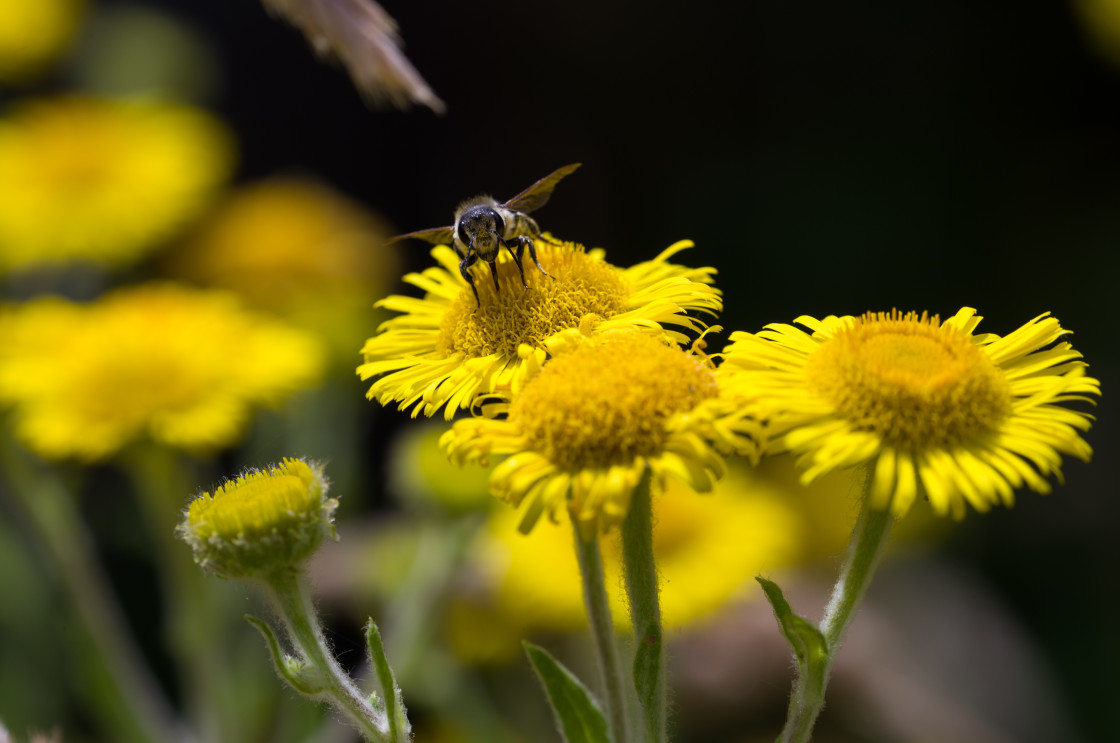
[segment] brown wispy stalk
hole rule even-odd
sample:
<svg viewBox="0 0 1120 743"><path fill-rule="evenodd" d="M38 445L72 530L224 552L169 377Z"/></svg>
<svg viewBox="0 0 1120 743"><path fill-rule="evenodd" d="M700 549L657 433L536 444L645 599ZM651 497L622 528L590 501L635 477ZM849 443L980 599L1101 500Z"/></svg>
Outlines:
<svg viewBox="0 0 1120 743"><path fill-rule="evenodd" d="M261 0L266 7L301 30L319 55L336 57L346 68L362 94L374 105L390 105L405 109L414 104L426 106L437 113L443 114L445 106L403 54L396 23L382 7L372 0Z"/></svg>

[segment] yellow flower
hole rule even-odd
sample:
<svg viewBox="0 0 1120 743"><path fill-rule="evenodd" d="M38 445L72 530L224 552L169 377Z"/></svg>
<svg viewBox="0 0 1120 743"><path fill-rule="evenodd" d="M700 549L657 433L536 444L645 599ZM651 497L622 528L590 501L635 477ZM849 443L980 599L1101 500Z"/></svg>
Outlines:
<svg viewBox="0 0 1120 743"><path fill-rule="evenodd" d="M502 250L496 264L502 288L497 294L489 277L479 276L475 282L481 301L480 307L459 271L460 258L453 249L440 245L431 252L441 265L404 278L427 293L423 299L392 295L377 304L403 314L386 321L362 349L366 362L357 369L362 380L378 377L366 395L384 405L397 401L402 409L415 405L411 414L432 416L441 406L448 421L458 410L471 408L480 395L514 393L545 359L548 339L561 331L578 327L591 332L607 332L627 327L664 335L685 344L687 337L662 325L673 325L697 332L705 326L688 312L716 313L722 306L719 290L712 287L713 268L691 269L669 263L668 258L693 244L687 241L676 243L653 260L622 270L603 261L603 250L586 251L573 243L553 244L540 239L535 243L542 266L555 278L548 278L534 269L524 272L530 288L523 288L509 252ZM523 346L533 349L531 354L518 353ZM476 263L475 274L489 270Z"/></svg>
<svg viewBox="0 0 1120 743"><path fill-rule="evenodd" d="M167 445L203 451L235 443L255 405L275 403L316 381L322 365L322 351L315 338L240 308L232 295L158 284L119 291L87 305L50 297L0 309L0 402L14 406L16 434L34 451L50 459L73 457L87 462L107 458L136 438L147 437Z"/></svg>
<svg viewBox="0 0 1120 743"><path fill-rule="evenodd" d="M327 535L334 537L333 517L339 501L327 497L328 483L321 466L298 459L287 458L278 465L262 471L252 470L220 486L213 493L203 492L190 503L183 521L175 531L192 547L195 561L205 570L223 578L258 577L284 570L297 570L303 562L315 552Z"/></svg>
<svg viewBox="0 0 1120 743"><path fill-rule="evenodd" d="M1067 342L1056 343L1067 331L1045 313L1007 336L972 335L981 318L966 307L943 323L924 314L869 313L861 317L797 318L812 334L789 325L774 323L758 334L733 333L719 373L728 390L740 395L754 415L764 419L775 450L796 453L806 483L836 468L866 463L871 464L871 506L903 516L918 495L925 494L936 513L962 519L967 503L982 513L995 504L1012 505L1014 489L1025 485L1039 493L1049 492L1048 474L1059 476L1062 453L1088 460L1092 451L1078 433L1089 428L1092 416L1060 405L1099 394L1099 381L1084 375L1086 366Z"/></svg>
<svg viewBox="0 0 1120 743"><path fill-rule="evenodd" d="M425 420L402 429L396 435L389 448L386 474L392 492L409 505L461 514L489 509L495 504L488 488L488 473L482 467L465 472L448 460L439 447L439 439L446 430L445 424Z"/></svg>
<svg viewBox="0 0 1120 743"><path fill-rule="evenodd" d="M41 75L47 68L69 45L84 11L85 0L3 0L0 4L0 82L23 82Z"/></svg>
<svg viewBox="0 0 1120 743"><path fill-rule="evenodd" d="M1100 55L1112 63L1120 65L1120 0L1075 0L1073 7L1082 25L1090 43Z"/></svg>
<svg viewBox="0 0 1120 743"><path fill-rule="evenodd" d="M371 296L376 297L399 275L397 250L383 245L388 235L387 227L374 215L324 184L298 178L272 178L241 188L229 195L183 246L165 261L164 268L169 274L211 287L230 289L243 295L254 305L277 313L328 341L348 366L352 366L355 337L361 337Z"/></svg>
<svg viewBox="0 0 1120 743"><path fill-rule="evenodd" d="M325 293L368 293L397 273L397 253L380 250L388 234L383 223L359 205L324 184L298 178L271 178L233 191L191 239L188 246L169 261L175 273L188 279L243 293L256 304L278 312L286 312L306 298L321 299Z"/></svg>
<svg viewBox="0 0 1120 743"><path fill-rule="evenodd" d="M38 264L54 264L79 259L112 266L130 263L201 211L215 190L226 180L232 165L232 141L225 127L203 111L172 104L116 102L72 97L26 103L0 122L0 246L0 272Z"/></svg>
<svg viewBox="0 0 1120 743"><path fill-rule="evenodd" d="M627 330L585 338L576 329L555 336L548 347L555 357L515 397L504 419L474 418L457 422L440 443L454 461L488 461L489 455L510 455L491 472L491 490L497 497L515 505L525 502L520 528L527 533L544 511L553 517L566 506L586 539L624 520L632 492L648 469L660 487L670 475L700 492L708 492L725 467L719 451L750 443L729 433L733 421L723 409L714 369L706 357L684 351L658 337Z"/></svg>

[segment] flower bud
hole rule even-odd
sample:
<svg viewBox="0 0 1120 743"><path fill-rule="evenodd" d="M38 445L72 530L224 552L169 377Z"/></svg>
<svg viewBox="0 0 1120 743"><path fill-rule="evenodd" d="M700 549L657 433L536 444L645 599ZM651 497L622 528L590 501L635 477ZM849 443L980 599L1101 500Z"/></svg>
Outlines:
<svg viewBox="0 0 1120 743"><path fill-rule="evenodd" d="M339 501L327 497L328 483L321 466L299 459L287 458L276 466L263 470L251 470L217 488L213 493L203 493L191 502L176 533L192 547L195 561L205 570L223 578L262 577L286 570L296 570L320 545L327 534L334 538L333 517Z"/></svg>

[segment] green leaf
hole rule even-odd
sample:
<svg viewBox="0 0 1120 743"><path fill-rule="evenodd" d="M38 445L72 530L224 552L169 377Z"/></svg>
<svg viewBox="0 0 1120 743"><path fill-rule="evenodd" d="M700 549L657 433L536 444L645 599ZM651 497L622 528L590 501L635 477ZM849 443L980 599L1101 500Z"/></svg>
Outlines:
<svg viewBox="0 0 1120 743"><path fill-rule="evenodd" d="M366 627L366 639L373 667L382 692L382 696L389 727L389 739L394 742L410 740L410 727L399 689L385 653L379 630L371 617Z"/></svg>
<svg viewBox="0 0 1120 743"><path fill-rule="evenodd" d="M800 668L804 672L807 666L814 669L824 662L828 653L828 644L823 634L809 621L794 613L777 584L762 577L755 577L763 589L773 609L782 632L793 648Z"/></svg>
<svg viewBox="0 0 1120 743"><path fill-rule="evenodd" d="M296 690L308 696L317 696L322 690L323 686L317 674L312 672L303 662L282 652L278 641L271 627L267 623L255 616L247 614L243 617L262 634L268 648L277 672L286 681Z"/></svg>
<svg viewBox="0 0 1120 743"><path fill-rule="evenodd" d="M612 741L605 715L590 693L576 677L541 647L524 641L525 650L534 669L543 684L562 736L567 743L608 743Z"/></svg>

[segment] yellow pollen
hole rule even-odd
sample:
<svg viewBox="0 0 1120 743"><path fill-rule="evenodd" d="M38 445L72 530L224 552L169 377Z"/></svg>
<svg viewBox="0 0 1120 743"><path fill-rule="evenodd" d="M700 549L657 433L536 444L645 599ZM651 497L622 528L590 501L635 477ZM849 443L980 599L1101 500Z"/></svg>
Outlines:
<svg viewBox="0 0 1120 743"><path fill-rule="evenodd" d="M808 359L806 373L811 390L833 403L841 415L858 429L875 433L898 445L941 445L972 439L995 429L1011 410L1011 392L1008 382L981 348L973 344L968 335L949 327L941 327L938 317L908 313L902 316L896 309L890 313L868 313L819 347Z"/></svg>
<svg viewBox="0 0 1120 743"><path fill-rule="evenodd" d="M578 326L580 318L592 312L605 319L624 311L629 289L616 270L604 261L595 259L570 243L555 245L539 240L535 244L541 264L554 279L541 274L526 251L523 261L528 288L522 287L516 265L503 247L497 265L501 292L495 292L490 266L480 261L470 269L482 304L479 308L469 287L465 287L445 312L437 343L437 350L446 356L460 352L474 358L497 354L515 358L520 343L542 348L545 339L561 330Z"/></svg>
<svg viewBox="0 0 1120 743"><path fill-rule="evenodd" d="M609 335L550 361L512 404L509 419L520 427L530 449L541 453L557 466L569 471L633 464L636 457L655 456L663 451L667 437L666 424L672 415L690 410L701 402L718 394L715 374L703 360L644 334L630 333L623 336Z"/></svg>

